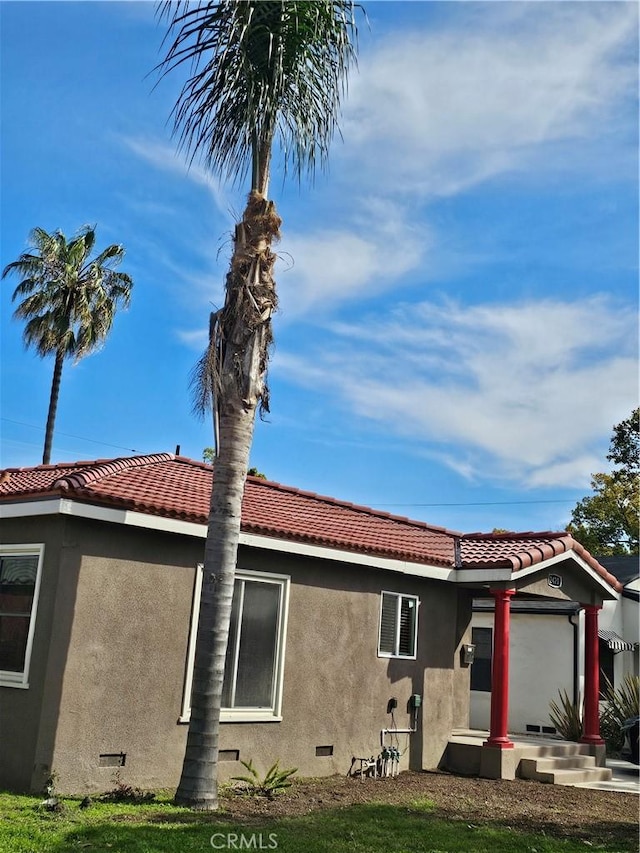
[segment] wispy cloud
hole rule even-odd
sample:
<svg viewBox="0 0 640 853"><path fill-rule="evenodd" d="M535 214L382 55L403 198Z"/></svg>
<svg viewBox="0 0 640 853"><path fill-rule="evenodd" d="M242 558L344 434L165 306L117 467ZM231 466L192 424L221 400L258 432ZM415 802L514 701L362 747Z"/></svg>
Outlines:
<svg viewBox="0 0 640 853"><path fill-rule="evenodd" d="M456 194L495 175L524 170L535 162L553 167L550 145L615 132L621 120L634 124L634 119L621 108L637 97L637 68L632 46L637 35L638 7L631 3L481 4L480 14L464 12L474 4L456 4L455 28L438 25L408 34L404 30L384 40L361 58L360 71L353 78L344 117L345 145L341 152L351 177L372 169L387 192L431 197ZM575 152L562 152L563 164L570 165Z"/></svg>
<svg viewBox="0 0 640 853"><path fill-rule="evenodd" d="M433 236L427 223L422 223L419 232L405 217L405 212L395 203L377 198L365 198L350 211L350 221L341 227L323 228L305 233L293 230L282 243L282 258L278 271L281 311L284 320L312 313L316 316L367 293L369 298L393 286L397 279L418 266L431 247Z"/></svg>
<svg viewBox="0 0 640 853"><path fill-rule="evenodd" d="M453 468L466 476L509 480L523 486L585 486L598 458L594 443L633 408L637 387L636 343L638 330L634 312L600 295L577 304L553 300L502 305L465 306L452 302L398 306L386 322L369 316L357 324L332 326L329 344L325 338L322 351L298 355L277 352L275 368L291 382L311 387L321 387L347 410L417 443L430 445Z"/></svg>
<svg viewBox="0 0 640 853"><path fill-rule="evenodd" d="M230 201L219 179L201 165L197 163L188 164L183 156L176 150L177 146L139 137L121 137L122 143L136 155L158 170L176 175L181 178L185 178L194 183L205 188L210 194L220 214L228 219L230 211Z"/></svg>

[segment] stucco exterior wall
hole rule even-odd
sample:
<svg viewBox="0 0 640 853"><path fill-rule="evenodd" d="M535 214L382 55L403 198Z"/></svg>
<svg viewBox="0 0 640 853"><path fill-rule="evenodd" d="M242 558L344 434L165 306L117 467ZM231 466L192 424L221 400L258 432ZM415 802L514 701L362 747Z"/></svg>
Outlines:
<svg viewBox="0 0 640 853"><path fill-rule="evenodd" d="M566 615L555 615L512 613L510 621L510 659L508 732L513 733L526 733L528 725L551 726L549 715L549 704L552 699L558 701L558 690L564 690L573 698L574 666L574 628ZM489 730L490 718L490 693L472 691L470 703L470 724L472 728ZM493 613L474 613L472 623L474 627L493 628Z"/></svg>
<svg viewBox="0 0 640 853"><path fill-rule="evenodd" d="M49 755L45 763L50 764L54 735L42 710L45 705L53 709L57 708L59 695L58 684L48 674L62 671L65 661L58 658L58 650L51 645L50 639L56 625L58 631L64 632L65 610L72 606L73 594L60 593L60 587L65 587L66 577L60 581L61 559L63 548L64 520L56 517L42 517L0 522L0 540L3 545L40 544L45 543L43 566L29 674L29 685L27 689L14 686L0 686L0 787L11 787L17 790L30 790L34 768L38 762L38 756Z"/></svg>
<svg viewBox="0 0 640 853"><path fill-rule="evenodd" d="M636 643L640 642L640 624L639 620L640 604L635 600L621 595L617 601L605 602L599 614L599 628L613 631L620 637L629 642ZM626 650L614 653L614 685L619 688L626 675L638 675L638 647L634 650Z"/></svg>
<svg viewBox="0 0 640 853"><path fill-rule="evenodd" d="M38 611L38 637L33 660L34 684L2 712L11 725L23 727L24 707L17 717L19 702L30 707L29 747L12 745L12 768L5 783L13 787L37 787L51 769L56 772L61 792L86 793L110 788L116 767L103 765L100 756L126 754L122 777L127 783L147 788L175 787L179 778L188 727L178 721L181 709L196 565L202 558L204 540L74 518L50 520L36 539L23 529L16 534L21 541L53 540L46 552L47 580ZM471 597L450 584L311 558L240 548L238 568L291 576L281 722L222 723L221 750L235 750L264 770L276 760L306 776L348 772L352 757L378 754L381 729L412 725L406 702L416 692L423 697L417 732L394 740L403 752L401 767L434 768L441 760L452 728L468 725L469 669L460 663L460 645L470 641ZM379 658L377 652L380 594L383 589L420 597L417 661ZM242 770L236 761L221 763L222 779ZM399 702L393 718L387 712L387 701L394 696ZM333 746L332 756L316 756L317 746Z"/></svg>
<svg viewBox="0 0 640 853"><path fill-rule="evenodd" d="M622 618L623 636L625 640L635 643L637 647L632 651L625 651L615 657L621 658L620 669L620 677L623 678L627 675L639 676L640 672L640 604L636 599L622 596L618 605L622 611ZM640 587L640 581L636 580L629 584L628 588L637 592ZM615 677L618 678L618 670Z"/></svg>

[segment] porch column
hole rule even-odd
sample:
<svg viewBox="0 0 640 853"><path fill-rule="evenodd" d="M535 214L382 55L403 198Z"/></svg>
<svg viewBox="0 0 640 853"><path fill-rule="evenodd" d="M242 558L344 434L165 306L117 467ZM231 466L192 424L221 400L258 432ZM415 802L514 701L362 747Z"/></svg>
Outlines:
<svg viewBox="0 0 640 853"><path fill-rule="evenodd" d="M496 747L502 749L507 749L515 747L507 735L508 713L509 675L510 617L510 597L515 594L515 589L490 589L495 602L491 697L490 736L483 746Z"/></svg>
<svg viewBox="0 0 640 853"><path fill-rule="evenodd" d="M598 605L582 604L585 612L585 635L584 639L585 655L585 692L582 743L601 745L605 743L600 735L599 720L599 655L598 632L598 610L602 608Z"/></svg>

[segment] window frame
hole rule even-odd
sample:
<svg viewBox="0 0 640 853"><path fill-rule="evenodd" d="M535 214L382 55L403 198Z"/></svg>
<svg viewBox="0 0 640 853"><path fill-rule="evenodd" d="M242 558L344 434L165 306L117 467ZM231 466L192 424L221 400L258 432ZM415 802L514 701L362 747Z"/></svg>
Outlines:
<svg viewBox="0 0 640 853"><path fill-rule="evenodd" d="M29 689L29 675L37 615L45 548L44 543L20 544L7 544L0 544L0 557L16 557L25 556L29 557L38 556L38 562L33 597L29 619L29 626L25 651L23 672L17 672L6 670L0 670L0 687L9 687L25 689Z"/></svg>
<svg viewBox="0 0 640 853"><path fill-rule="evenodd" d="M417 659L419 613L420 605L420 600L417 595L387 590L381 590L379 612L377 653L379 658L392 659L413 660ZM381 650L381 642L382 620L384 600L385 595L395 597L397 602L395 633L395 641L394 648L397 650L393 653ZM415 615L413 637L413 654L402 654L399 650L400 646L401 608L403 599L412 600L415 606Z"/></svg>
<svg viewBox="0 0 640 853"><path fill-rule="evenodd" d="M278 722L282 720L282 705L287 626L289 605L290 576L281 574L241 569L235 571L234 587L237 580L252 582L271 583L280 587L280 593L276 634L273 701L273 708L221 708L220 722ZM180 724L190 722L191 706L191 696L199 614L204 568L204 564L200 563L196 568L189 633L187 659L181 711L179 719Z"/></svg>

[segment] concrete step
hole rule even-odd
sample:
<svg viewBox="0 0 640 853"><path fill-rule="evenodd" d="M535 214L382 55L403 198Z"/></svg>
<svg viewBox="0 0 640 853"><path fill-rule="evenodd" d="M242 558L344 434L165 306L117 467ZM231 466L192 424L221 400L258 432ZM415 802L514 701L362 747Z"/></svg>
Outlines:
<svg viewBox="0 0 640 853"><path fill-rule="evenodd" d="M597 767L593 756L578 755L574 756L535 759L529 758L522 759L519 766L519 775L524 778L550 784L569 785L597 781L610 781L612 777L612 771L607 768Z"/></svg>
<svg viewBox="0 0 640 853"><path fill-rule="evenodd" d="M542 772L565 769L592 768L596 768L596 761L594 756L578 754L569 756L542 757L535 759L523 759L522 763L527 765L534 764L536 770Z"/></svg>
<svg viewBox="0 0 640 853"><path fill-rule="evenodd" d="M610 781L612 778L612 771L606 768L596 768L590 769L563 770L555 770L547 772L541 772L537 774L537 781L559 785L573 785L579 783L602 781Z"/></svg>
<svg viewBox="0 0 640 853"><path fill-rule="evenodd" d="M528 758L545 757L586 756L591 755L591 750L588 744L564 742L560 742L556 744L548 744L544 745L530 744L526 745L518 744L518 749L521 755Z"/></svg>

